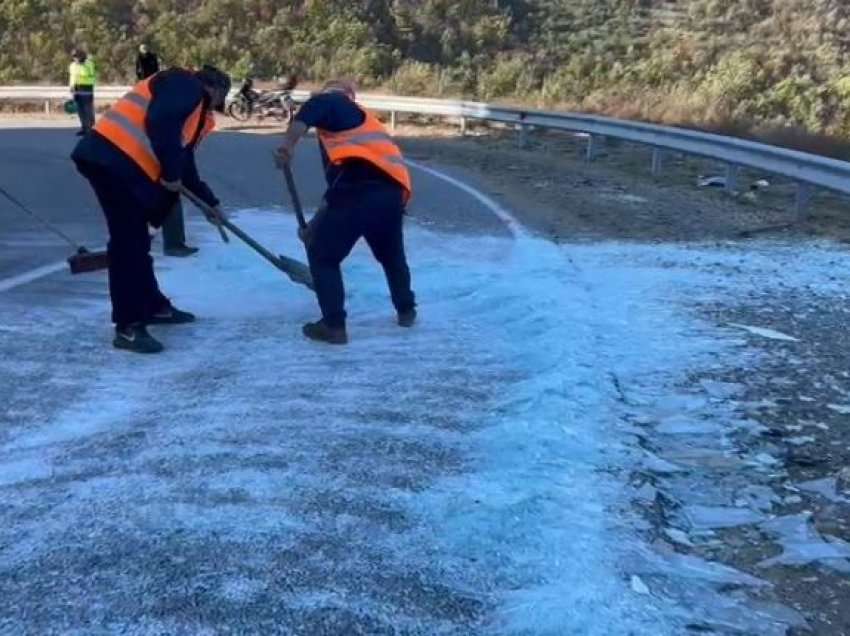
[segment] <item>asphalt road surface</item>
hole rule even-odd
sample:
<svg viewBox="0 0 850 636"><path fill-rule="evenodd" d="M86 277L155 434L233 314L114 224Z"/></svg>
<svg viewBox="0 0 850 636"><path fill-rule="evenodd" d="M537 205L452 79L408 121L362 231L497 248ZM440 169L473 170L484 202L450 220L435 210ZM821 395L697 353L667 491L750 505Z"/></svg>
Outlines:
<svg viewBox="0 0 850 636"><path fill-rule="evenodd" d="M730 247L601 244L557 245L529 233L474 184L439 165L414 166L415 194L407 240L422 319L412 331L397 328L379 269L361 245L345 265L352 343L344 348L323 347L300 337L300 324L317 316L315 300L240 244L224 245L197 213L190 214L189 241L202 249L193 259L157 258L161 284L177 305L199 313L197 324L155 331L168 348L159 356L144 358L113 350L104 274L72 277L59 266L69 249L2 200L0 208L0 634L528 634L683 634L689 628L718 633L780 634L805 622L792 610L772 602L768 583L756 576L673 550L631 502L653 496L652 475L690 475L698 471L693 454L672 463L650 451L640 426L661 421L675 434L722 440L746 427L717 405L737 390L717 383L684 390L681 379L700 369L719 369L747 358L745 333L787 346L780 333L713 325L689 311L693 303L720 303L753 285L765 290L783 263L805 263L794 278L801 287L847 260L831 252L802 258L791 249L766 256ZM93 197L67 158L76 139L69 128L0 130L0 184L87 246L104 244L104 226ZM280 253L301 254L280 176L271 165L274 136L222 131L201 150L201 171L243 227ZM672 536L698 541L712 530L763 520L710 502L710 478L700 485L702 534ZM316 205L323 189L315 143L306 141L295 171L307 206ZM756 259L744 277L728 278L744 257ZM838 283L822 283L819 294L836 294Z"/></svg>

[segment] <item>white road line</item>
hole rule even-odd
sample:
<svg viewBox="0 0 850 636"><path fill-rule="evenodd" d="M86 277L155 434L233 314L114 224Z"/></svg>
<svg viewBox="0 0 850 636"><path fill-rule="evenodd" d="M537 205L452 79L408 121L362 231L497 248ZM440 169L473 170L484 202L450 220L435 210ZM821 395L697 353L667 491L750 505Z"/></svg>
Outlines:
<svg viewBox="0 0 850 636"><path fill-rule="evenodd" d="M53 264L42 266L20 274L4 279L0 279L0 292L8 291L21 285L29 283L62 270L68 266L67 261L62 261Z"/></svg>
<svg viewBox="0 0 850 636"><path fill-rule="evenodd" d="M512 234L517 238L527 236L527 233L517 219L507 210L494 200L473 187L440 171L426 166L417 162L406 159L405 163L415 168L447 182L470 195L485 206L507 225Z"/></svg>
<svg viewBox="0 0 850 636"><path fill-rule="evenodd" d="M49 129L74 129L79 127L79 124L73 120L31 119L11 117L0 117L0 129L28 129L32 128Z"/></svg>

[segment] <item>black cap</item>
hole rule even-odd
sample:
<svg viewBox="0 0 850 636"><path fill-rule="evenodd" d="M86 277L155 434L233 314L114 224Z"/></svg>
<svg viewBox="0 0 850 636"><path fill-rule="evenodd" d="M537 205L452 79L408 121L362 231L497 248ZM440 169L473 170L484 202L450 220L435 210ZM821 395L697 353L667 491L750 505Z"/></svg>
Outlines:
<svg viewBox="0 0 850 636"><path fill-rule="evenodd" d="M212 104L212 108L223 113L226 97L230 90L231 86L231 81L228 75L216 67L209 65L204 65L201 70L195 73L199 80L206 86L221 90L221 98L219 102Z"/></svg>
<svg viewBox="0 0 850 636"><path fill-rule="evenodd" d="M225 92L229 92L231 85L231 81L230 76L214 66L208 65L204 65L201 70L197 72L198 78L206 85L220 89Z"/></svg>

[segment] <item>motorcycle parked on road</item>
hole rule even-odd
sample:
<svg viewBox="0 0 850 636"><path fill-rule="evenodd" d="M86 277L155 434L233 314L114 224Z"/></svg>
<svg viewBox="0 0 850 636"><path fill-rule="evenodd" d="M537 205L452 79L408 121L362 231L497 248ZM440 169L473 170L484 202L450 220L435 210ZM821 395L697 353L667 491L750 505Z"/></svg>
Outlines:
<svg viewBox="0 0 850 636"><path fill-rule="evenodd" d="M261 121L268 117L283 123L289 123L294 116L297 106L292 96L291 92L295 85L294 81L290 79L282 87L271 90L262 90L258 91L253 88L253 79L247 78L242 83L239 90L225 110L229 116L238 121L247 121L255 116Z"/></svg>

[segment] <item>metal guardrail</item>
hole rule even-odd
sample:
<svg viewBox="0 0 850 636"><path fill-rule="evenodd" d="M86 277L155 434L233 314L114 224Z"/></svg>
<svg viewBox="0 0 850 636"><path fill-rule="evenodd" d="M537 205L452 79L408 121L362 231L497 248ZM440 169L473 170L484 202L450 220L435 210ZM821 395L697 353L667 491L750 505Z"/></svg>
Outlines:
<svg viewBox="0 0 850 636"><path fill-rule="evenodd" d="M497 122L515 127L519 134L519 144L523 145L529 130L536 128L563 130L587 135L587 159L592 160L602 139L609 137L650 146L653 150L651 169L654 175L661 173L664 151L690 154L726 162L726 189L735 190L737 186L737 172L740 167L747 167L793 179L798 184L796 208L802 214L810 197L811 185L850 195L850 163L806 153L735 138L678 128L590 115L516 108L466 101L363 94L357 98L366 108L389 113L393 128L399 113L449 117L457 119L463 131L468 120ZM67 99L67 87L47 86L0 86L0 100L45 101L45 110L49 112L51 100ZM106 101L117 99L130 88L125 86L103 86L97 88L96 97ZM310 94L305 91L293 91L293 98L302 102Z"/></svg>
<svg viewBox="0 0 850 636"><path fill-rule="evenodd" d="M17 85L13 86L0 86L0 100L40 101L47 100L64 100L70 98L70 92L68 86L26 85ZM97 95L99 99L110 100L117 99L129 90L129 87L115 86L97 86Z"/></svg>

